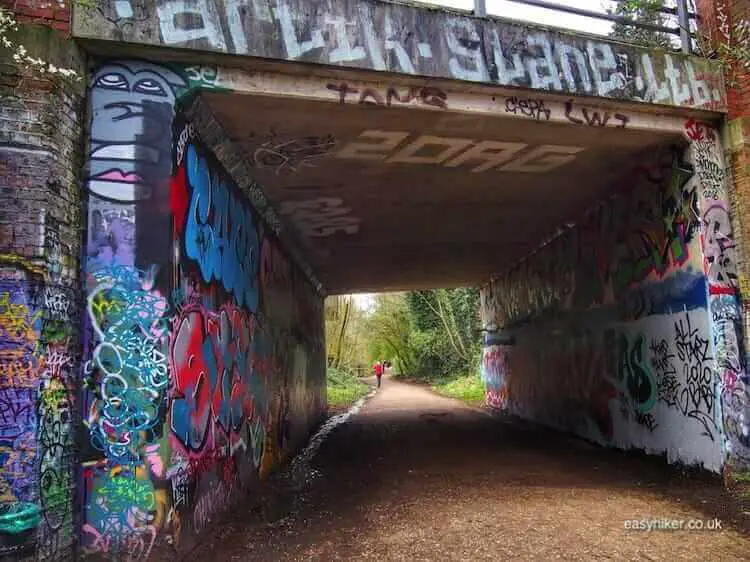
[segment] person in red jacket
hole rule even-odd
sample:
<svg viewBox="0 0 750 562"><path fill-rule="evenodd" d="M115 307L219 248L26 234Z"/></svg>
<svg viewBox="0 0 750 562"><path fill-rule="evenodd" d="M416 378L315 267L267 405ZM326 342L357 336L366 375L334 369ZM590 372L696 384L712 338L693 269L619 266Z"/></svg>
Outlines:
<svg viewBox="0 0 750 562"><path fill-rule="evenodd" d="M374 369L375 375L377 379L377 387L380 388L381 384L381 379L384 371L384 367L382 361L377 361L374 365Z"/></svg>

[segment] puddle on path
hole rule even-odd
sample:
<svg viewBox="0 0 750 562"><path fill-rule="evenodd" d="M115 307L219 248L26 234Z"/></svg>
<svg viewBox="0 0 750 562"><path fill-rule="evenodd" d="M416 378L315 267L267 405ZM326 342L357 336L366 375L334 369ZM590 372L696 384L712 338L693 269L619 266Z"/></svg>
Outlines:
<svg viewBox="0 0 750 562"><path fill-rule="evenodd" d="M335 429L344 423L352 416L358 413L367 401L377 392L374 388L370 393L357 401L345 412L333 416L326 420L309 440L305 448L295 456L286 468L271 476L267 483L267 493L263 495L261 508L263 520L270 526L278 526L289 522L294 516L309 499L310 487L314 480L322 476L319 471L312 468L312 461L323 443Z"/></svg>

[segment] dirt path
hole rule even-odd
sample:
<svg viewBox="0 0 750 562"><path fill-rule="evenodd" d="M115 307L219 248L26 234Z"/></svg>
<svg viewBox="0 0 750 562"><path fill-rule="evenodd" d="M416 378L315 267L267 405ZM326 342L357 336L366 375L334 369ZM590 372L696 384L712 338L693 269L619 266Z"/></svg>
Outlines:
<svg viewBox="0 0 750 562"><path fill-rule="evenodd" d="M728 499L719 481L711 478L682 476L658 459L639 457L602 449L515 421L498 419L419 387L384 379L383 387L361 412L333 432L320 449L313 466L321 475L297 514L267 526L235 522L206 544L211 561L290 560L402 560L407 561L478 560L750 560L746 518L728 509ZM641 531L624 529L625 520L666 518L708 520L721 518L722 531Z"/></svg>

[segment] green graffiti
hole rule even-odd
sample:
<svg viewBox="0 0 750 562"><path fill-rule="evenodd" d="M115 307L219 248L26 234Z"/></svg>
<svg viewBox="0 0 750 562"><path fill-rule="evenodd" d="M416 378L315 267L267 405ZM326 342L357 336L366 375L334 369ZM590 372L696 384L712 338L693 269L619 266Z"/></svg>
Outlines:
<svg viewBox="0 0 750 562"><path fill-rule="evenodd" d="M620 333L617 338L614 332L610 331L605 335L610 349L617 349L616 362L616 371L618 378L618 388L626 394L637 411L642 414L649 412L656 403L657 393L656 381L648 364L646 352L646 343L644 337L639 334L630 339L626 334ZM618 342L613 346L616 338Z"/></svg>
<svg viewBox="0 0 750 562"><path fill-rule="evenodd" d="M219 69L215 66L199 65L185 65L177 69L177 72L184 76L187 80L188 84L188 91L192 91L196 89L218 91L228 91L229 89L222 85Z"/></svg>
<svg viewBox="0 0 750 562"><path fill-rule="evenodd" d="M100 493L106 502L107 507L110 512L118 512L123 513L135 505L147 512L156 509L156 500L152 483L148 480L142 480L127 476L118 476L113 477L107 481L105 485L101 488Z"/></svg>
<svg viewBox="0 0 750 562"><path fill-rule="evenodd" d="M71 329L70 324L60 320L45 320L42 327L42 338L47 345L54 344L63 344L70 335Z"/></svg>
<svg viewBox="0 0 750 562"><path fill-rule="evenodd" d="M51 379L49 383L48 387L41 391L40 398L43 408L47 411L52 412L57 410L66 405L68 400L68 393L63 383L58 379Z"/></svg>
<svg viewBox="0 0 750 562"><path fill-rule="evenodd" d="M8 534L18 534L34 528L38 526L40 519L40 509L38 505L26 502L13 502L11 503L0 503L0 532Z"/></svg>

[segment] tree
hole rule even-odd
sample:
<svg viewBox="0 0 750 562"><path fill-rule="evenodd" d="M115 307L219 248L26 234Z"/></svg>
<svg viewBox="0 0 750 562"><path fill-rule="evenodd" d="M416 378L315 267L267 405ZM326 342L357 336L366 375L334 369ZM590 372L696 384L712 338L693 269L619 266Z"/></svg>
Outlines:
<svg viewBox="0 0 750 562"><path fill-rule="evenodd" d="M479 302L479 290L475 288L438 289L377 296L375 310L368 322L368 331L370 359L392 359L397 372L424 380L434 381L469 374L477 369L481 348L478 310Z"/></svg>
<svg viewBox="0 0 750 562"><path fill-rule="evenodd" d="M612 14L624 17L635 22L657 26L668 26L665 14L659 11L665 4L664 0L616 0L616 8L607 10ZM673 49L672 38L670 34L649 29L645 29L622 23L614 23L613 32L609 35L614 38L646 46L667 49Z"/></svg>
<svg viewBox="0 0 750 562"><path fill-rule="evenodd" d="M74 69L59 67L52 63L30 53L19 37L19 27L14 9L6 6L0 6L0 60L5 53L9 54L14 63L29 71L48 76L56 76L68 80L78 81L82 78ZM96 0L72 0L71 5L87 7L92 7L96 4Z"/></svg>
<svg viewBox="0 0 750 562"><path fill-rule="evenodd" d="M741 80L750 80L750 23L745 19L739 17L735 14L730 15L727 11L727 2L718 0L715 4L716 15L718 26L714 33L698 34L698 52L705 57L714 58L720 63L729 86L736 87Z"/></svg>
<svg viewBox="0 0 750 562"><path fill-rule="evenodd" d="M695 50L699 55L716 60L721 66L729 86L737 86L741 80L747 80L750 72L750 22L736 14L729 15L727 0L717 0L714 5L718 26L714 33L709 29L697 29ZM616 0L616 9L607 11L644 23L664 25L665 15L657 10L665 4L664 0ZM638 29L622 24L615 24L612 37L658 47L671 48L671 41L668 34L648 30ZM692 13L696 13L695 1L688 0L688 8Z"/></svg>
<svg viewBox="0 0 750 562"><path fill-rule="evenodd" d="M351 312L352 304L352 299L350 295L336 295L328 298L325 303L326 337L327 355L329 367L339 368L342 364L344 349L344 341Z"/></svg>
<svg viewBox="0 0 750 562"><path fill-rule="evenodd" d="M413 344L412 327L405 294L383 294L376 297L375 309L368 321L368 348L370 359L388 359L393 361L396 372L403 374L410 374L414 372L416 363Z"/></svg>
<svg viewBox="0 0 750 562"><path fill-rule="evenodd" d="M413 339L418 369L417 376L429 379L441 378L470 373L476 368L481 347L479 332L479 290L475 288L458 288L411 292L407 296L407 301L413 322Z"/></svg>
<svg viewBox="0 0 750 562"><path fill-rule="evenodd" d="M363 368L368 359L367 347L368 313L356 305L352 295L336 295L326 298L325 310L326 344L327 350L328 366L337 369L352 373Z"/></svg>

